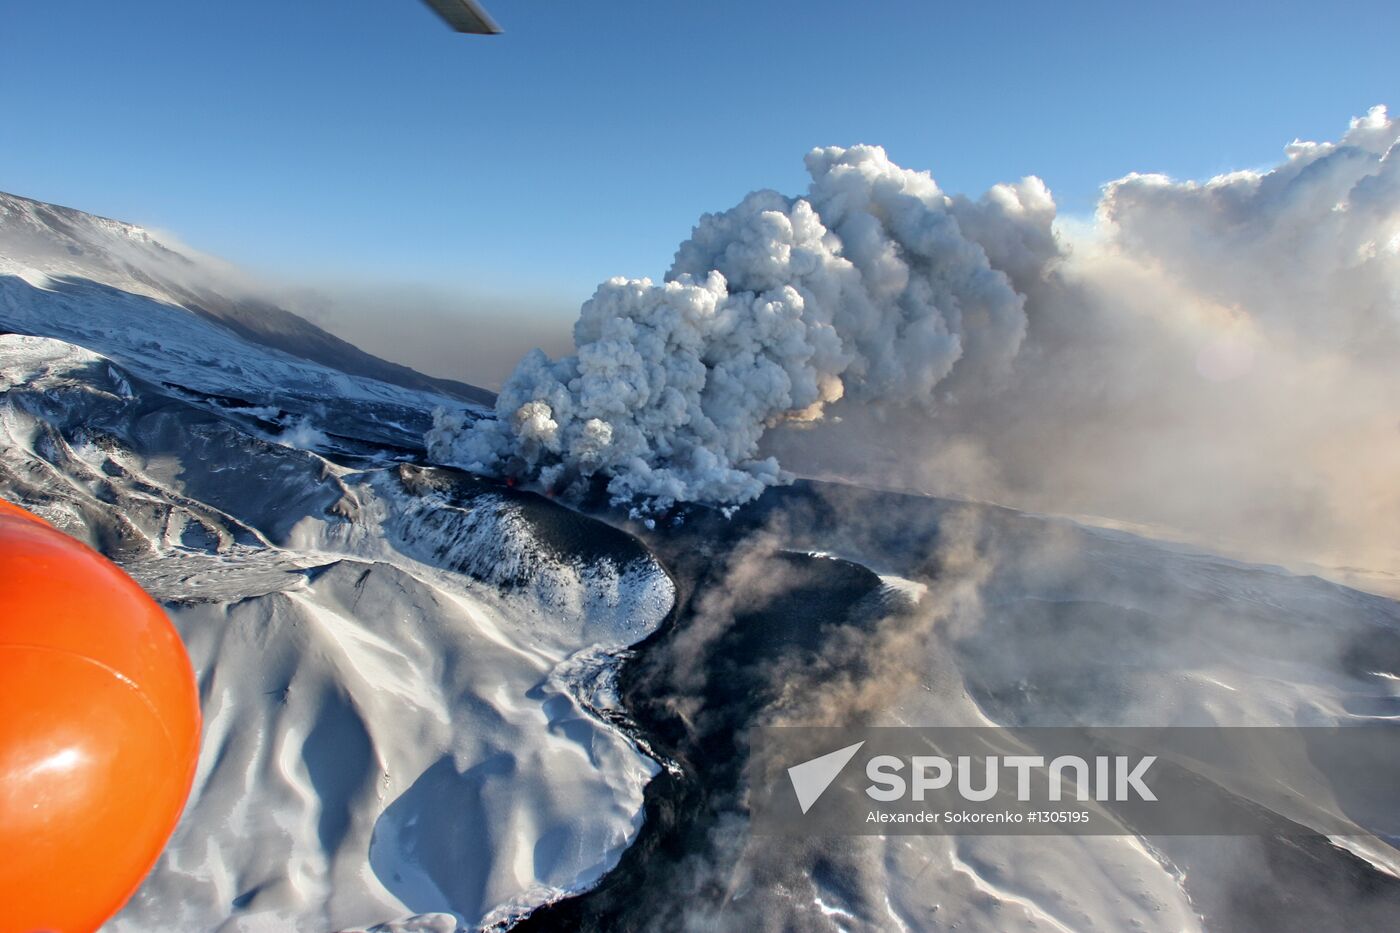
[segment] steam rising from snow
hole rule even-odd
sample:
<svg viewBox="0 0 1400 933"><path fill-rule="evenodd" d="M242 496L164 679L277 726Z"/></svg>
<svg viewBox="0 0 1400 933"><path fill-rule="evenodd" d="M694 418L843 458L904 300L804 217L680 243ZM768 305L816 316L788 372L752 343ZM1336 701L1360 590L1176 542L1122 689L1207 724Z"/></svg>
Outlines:
<svg viewBox="0 0 1400 933"><path fill-rule="evenodd" d="M815 149L806 159L812 181L807 197L792 199L771 191L755 192L729 212L705 216L678 252L664 283L616 278L604 283L584 306L574 332L576 354L554 362L536 350L522 361L499 395L498 419L467 426L459 415L442 414L428 440L434 458L476 470L530 474L551 485L603 471L615 499L641 498L663 507L676 500L740 503L786 478L776 459L758 457L759 439L778 422L817 420L838 399L933 406L949 380L995 379L1015 356L1026 330L1024 300L960 221L998 240L993 251L1014 256L1020 245L999 219L1053 214L1053 203L1037 179L998 189L980 204L947 197L927 173L902 170L877 147Z"/></svg>

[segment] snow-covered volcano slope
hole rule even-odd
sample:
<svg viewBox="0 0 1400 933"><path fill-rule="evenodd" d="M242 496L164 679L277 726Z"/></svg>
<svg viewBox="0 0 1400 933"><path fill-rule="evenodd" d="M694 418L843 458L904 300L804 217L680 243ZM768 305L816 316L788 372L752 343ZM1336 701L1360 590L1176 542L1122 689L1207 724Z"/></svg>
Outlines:
<svg viewBox="0 0 1400 933"><path fill-rule="evenodd" d="M631 538L534 497L405 465L356 470L266 437L233 407L207 404L70 343L31 336L0 335L0 495L27 507L117 559L164 603L188 644L200 684L206 731L193 795L170 847L111 930L333 930L431 914L431 928L454 929L544 901L598 879L637 830L644 783L655 768L611 727L591 716L575 685L596 675L611 651L643 637L660 623L673 602L673 585L647 551ZM326 393L321 407L353 428L364 398ZM583 556L560 546L560 536L583 534L595 543Z"/></svg>
<svg viewBox="0 0 1400 933"><path fill-rule="evenodd" d="M293 445L382 451L388 448L416 449L435 406L462 403L440 394L424 392L350 374L254 344L184 308L88 281L54 279L35 273L5 275L0 264L0 330L57 338L100 354L139 377L241 418L251 428L282 435Z"/></svg>
<svg viewBox="0 0 1400 933"><path fill-rule="evenodd" d="M659 775L647 796L647 819L636 841L601 886L535 913L519 932L560 930L967 931L982 933L1125 931L1240 933L1354 933L1391 930L1400 907L1400 860L1394 837L1358 835L1339 838L1268 837L950 835L786 838L749 832L746 730L755 725L1002 726L1033 744L1024 726L1190 726L1393 725L1400 710L1400 603L1317 579L1116 532L990 506L801 481L770 490L730 518L692 507L642 537L667 564L682 596L675 624L645 644L619 675L620 695L655 750L678 766ZM1305 804L1274 811L1304 826L1319 812L1343 813L1372 830L1391 821L1348 790L1350 763L1317 761L1282 777ZM1235 795L1269 805L1234 775L1212 777Z"/></svg>
<svg viewBox="0 0 1400 933"><path fill-rule="evenodd" d="M258 296L239 273L221 262L171 242L163 242L144 228L71 209L0 192L0 274L78 284L90 283L186 309L187 313L235 334L251 343L346 373L412 389L482 403L491 403L492 393L464 383L429 377L408 368L376 357Z"/></svg>

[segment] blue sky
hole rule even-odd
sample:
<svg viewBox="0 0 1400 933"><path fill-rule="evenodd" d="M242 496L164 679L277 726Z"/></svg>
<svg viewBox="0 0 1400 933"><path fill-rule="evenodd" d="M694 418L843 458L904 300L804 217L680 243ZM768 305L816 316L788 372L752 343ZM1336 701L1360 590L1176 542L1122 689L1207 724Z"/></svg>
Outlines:
<svg viewBox="0 0 1400 933"><path fill-rule="evenodd" d="M979 192L994 182L1039 173L1068 212L1089 210L1101 182L1134 170L1196 176L1272 162L1293 137L1335 138L1349 118L1376 103L1400 104L1394 45L1400 14L1392 2L1321 4L926 3L769 0L740 2L486 0L506 34L493 38L454 36L418 0L122 0L6 3L0 71L0 188L172 231L191 245L267 274L291 279L414 283L530 302L576 304L610 274L659 275L701 211L727 208L753 188L803 189L802 154L814 145L878 142L905 166L929 169L947 191Z"/></svg>

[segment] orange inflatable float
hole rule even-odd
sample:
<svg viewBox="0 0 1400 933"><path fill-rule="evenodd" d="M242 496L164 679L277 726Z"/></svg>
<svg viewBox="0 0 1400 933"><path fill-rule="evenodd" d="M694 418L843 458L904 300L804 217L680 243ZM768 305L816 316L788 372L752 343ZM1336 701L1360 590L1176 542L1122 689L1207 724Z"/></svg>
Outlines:
<svg viewBox="0 0 1400 933"><path fill-rule="evenodd" d="M85 933L96 929L128 900L158 857L175 826L190 790L197 759L201 720L193 672L179 636L158 605L115 564L27 512L0 499L0 933Z"/></svg>

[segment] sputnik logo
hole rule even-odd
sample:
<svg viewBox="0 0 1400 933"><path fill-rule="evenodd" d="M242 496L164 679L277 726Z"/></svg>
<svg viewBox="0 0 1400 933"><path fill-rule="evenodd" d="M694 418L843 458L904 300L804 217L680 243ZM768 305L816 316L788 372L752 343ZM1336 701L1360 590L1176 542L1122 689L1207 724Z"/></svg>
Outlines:
<svg viewBox="0 0 1400 933"><path fill-rule="evenodd" d="M787 770L803 815L810 809L865 743L861 741L791 767Z"/></svg>

